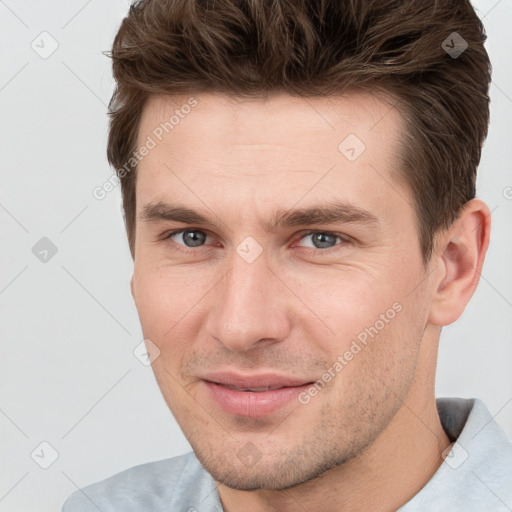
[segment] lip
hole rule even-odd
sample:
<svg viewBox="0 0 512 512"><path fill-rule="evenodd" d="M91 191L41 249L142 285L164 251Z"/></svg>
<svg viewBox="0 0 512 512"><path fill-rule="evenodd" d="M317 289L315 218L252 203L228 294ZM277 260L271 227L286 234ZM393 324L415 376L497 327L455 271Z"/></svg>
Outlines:
<svg viewBox="0 0 512 512"><path fill-rule="evenodd" d="M224 411L229 414L254 418L264 417L273 413L292 402L302 392L310 386L313 382L275 374L262 374L244 375L228 372L218 372L206 375L202 378L208 393L215 403ZM245 388L272 388L265 391L246 391Z"/></svg>

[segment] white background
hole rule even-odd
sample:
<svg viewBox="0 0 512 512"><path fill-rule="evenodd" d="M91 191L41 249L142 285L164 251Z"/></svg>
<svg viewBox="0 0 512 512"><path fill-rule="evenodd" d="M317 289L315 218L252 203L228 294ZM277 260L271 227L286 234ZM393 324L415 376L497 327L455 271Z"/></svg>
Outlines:
<svg viewBox="0 0 512 512"><path fill-rule="evenodd" d="M183 453L190 449L161 397L150 368L142 365L131 353L143 338L129 288L132 265L122 220L119 188L101 202L92 197L92 190L111 175L105 156L107 125L106 106L113 90L109 59L100 52L108 50L128 5L128 1L71 0L63 1L0 0L0 129L1 153L0 221L2 232L0 271L0 415L1 445L0 512L57 511L66 497L78 488L134 465ZM512 0L474 2L490 36L487 45L493 63L492 120L479 171L478 194L492 209L493 232L491 246L477 293L459 322L445 329L441 340L437 396L481 397L508 434L512 437L512 202L503 191L512 185L512 74L510 65ZM29 455L45 440L60 454L48 469L41 469ZM59 252L44 264L32 252L32 248L42 237L49 237ZM31 47L32 41L40 42L45 30L59 43L56 51L44 60ZM52 451L43 445L44 460ZM45 50L51 48L51 39L45 39Z"/></svg>

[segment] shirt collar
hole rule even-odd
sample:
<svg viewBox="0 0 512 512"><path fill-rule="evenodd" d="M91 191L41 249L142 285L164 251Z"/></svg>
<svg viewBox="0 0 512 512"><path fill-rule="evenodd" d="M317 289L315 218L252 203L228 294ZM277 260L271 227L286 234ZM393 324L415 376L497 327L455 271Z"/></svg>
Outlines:
<svg viewBox="0 0 512 512"><path fill-rule="evenodd" d="M480 399L438 398L436 402L442 426L452 443L444 453L444 461L431 479L413 498L400 508L398 512L423 512L427 510L435 510L439 512L465 512L469 510L482 510L496 512L512 512L512 442L491 415L484 403Z"/></svg>

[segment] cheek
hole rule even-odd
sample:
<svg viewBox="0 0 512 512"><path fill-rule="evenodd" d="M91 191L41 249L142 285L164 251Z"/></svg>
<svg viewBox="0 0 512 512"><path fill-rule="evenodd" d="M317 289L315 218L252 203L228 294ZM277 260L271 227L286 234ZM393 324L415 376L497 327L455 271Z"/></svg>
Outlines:
<svg viewBox="0 0 512 512"><path fill-rule="evenodd" d="M302 308L300 320L302 327L310 331L310 339L326 339L324 348L330 351L344 350L359 334L363 339L365 330L376 324L380 331L395 317L397 312L392 308L400 294L380 277L358 268L349 269L324 269L320 273L316 268L316 274L312 272L294 276L290 274L286 278L299 300L291 299ZM380 315L384 315L385 325Z"/></svg>
<svg viewBox="0 0 512 512"><path fill-rule="evenodd" d="M418 323L412 326L404 307L388 324L375 323L361 331L364 336L353 337L341 354L340 370L333 389L333 401L350 410L356 416L364 416L366 411L374 410L384 415L397 408L406 397L413 382L421 344L422 331Z"/></svg>
<svg viewBox="0 0 512 512"><path fill-rule="evenodd" d="M186 317L199 303L206 292L211 286L208 282L204 273L192 272L183 267L177 268L158 266L143 262L135 268L133 282L133 290L134 298L143 328L148 329L159 338L165 337L176 324L186 322Z"/></svg>
<svg viewBox="0 0 512 512"><path fill-rule="evenodd" d="M335 275L326 275L319 286L311 286L311 281L300 289L301 298L323 322L313 319L301 325L308 330L305 339L311 343L311 350L315 352L322 351L332 373L337 374L335 389L343 394L350 389L349 395L368 394L379 396L379 386L387 385L401 396L402 390L407 388L415 367L426 321L424 299L419 288L411 294L411 276L403 272L392 277L387 273L377 274L355 270L339 272Z"/></svg>

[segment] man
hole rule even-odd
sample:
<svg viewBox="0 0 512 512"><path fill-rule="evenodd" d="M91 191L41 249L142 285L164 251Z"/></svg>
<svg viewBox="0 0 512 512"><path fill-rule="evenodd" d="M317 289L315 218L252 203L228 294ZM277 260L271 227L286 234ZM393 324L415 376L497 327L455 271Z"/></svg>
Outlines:
<svg viewBox="0 0 512 512"><path fill-rule="evenodd" d="M134 267L131 285L152 365L163 396L194 450L190 454L134 467L76 492L65 504L63 511L223 511L512 511L512 445L479 399L434 398L437 350L441 328L457 320L476 289L489 241L490 211L475 195L476 170L487 131L490 69L483 28L469 2L458 0L409 0L239 1L153 0L134 4L116 36L111 54L117 88L112 99L108 155L121 180L125 218Z"/></svg>

